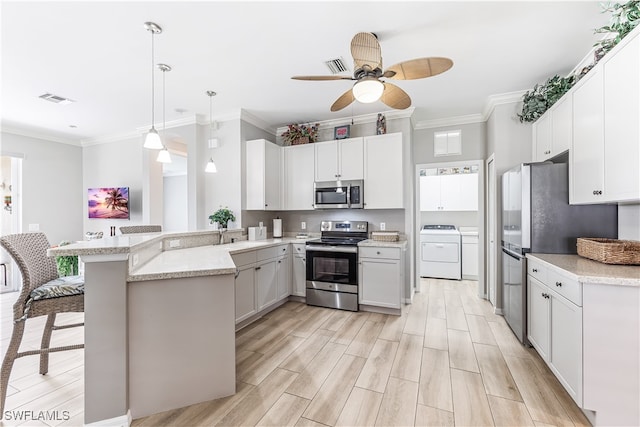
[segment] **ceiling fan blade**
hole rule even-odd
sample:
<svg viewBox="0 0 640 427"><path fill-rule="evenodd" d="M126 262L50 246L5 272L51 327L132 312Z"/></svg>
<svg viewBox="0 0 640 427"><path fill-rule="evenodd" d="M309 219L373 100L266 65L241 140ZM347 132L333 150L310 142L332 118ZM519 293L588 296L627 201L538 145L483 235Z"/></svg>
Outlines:
<svg viewBox="0 0 640 427"><path fill-rule="evenodd" d="M428 58L419 58L399 63L392 66L385 72L392 71L396 73L393 77L389 77L398 80L408 80L419 79L433 76L444 72L448 70L453 66L453 62L451 59L442 57L430 57Z"/></svg>
<svg viewBox="0 0 640 427"><path fill-rule="evenodd" d="M326 75L328 76L295 76L291 77L291 79L300 80L319 81L340 80L353 80L353 78L349 76L342 76L334 75L330 76Z"/></svg>
<svg viewBox="0 0 640 427"><path fill-rule="evenodd" d="M344 93L335 101L331 107L331 111L333 112L338 111L346 107L352 103L355 99L353 95L352 89L351 88Z"/></svg>
<svg viewBox="0 0 640 427"><path fill-rule="evenodd" d="M408 94L403 90L399 87L387 82L383 82L384 90L382 95L380 99L383 103L392 108L397 109L405 109L411 106L411 100Z"/></svg>
<svg viewBox="0 0 640 427"><path fill-rule="evenodd" d="M354 59L355 69L361 68L365 65L369 65L371 69L382 68L382 59L380 46L375 35L371 33L361 32L354 36L351 42L351 53Z"/></svg>

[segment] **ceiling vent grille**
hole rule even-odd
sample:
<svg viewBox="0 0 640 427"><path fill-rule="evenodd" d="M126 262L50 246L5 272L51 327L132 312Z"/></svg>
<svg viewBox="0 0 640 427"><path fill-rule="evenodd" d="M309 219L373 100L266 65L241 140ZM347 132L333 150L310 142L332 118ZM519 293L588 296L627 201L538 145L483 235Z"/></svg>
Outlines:
<svg viewBox="0 0 640 427"><path fill-rule="evenodd" d="M341 57L333 59L326 61L325 60L325 64L329 69L332 74L337 74L348 71L348 67L347 67L345 62L344 61Z"/></svg>
<svg viewBox="0 0 640 427"><path fill-rule="evenodd" d="M76 101L70 99L53 94L49 93L46 93L38 97L42 99L53 103L65 105L72 103Z"/></svg>

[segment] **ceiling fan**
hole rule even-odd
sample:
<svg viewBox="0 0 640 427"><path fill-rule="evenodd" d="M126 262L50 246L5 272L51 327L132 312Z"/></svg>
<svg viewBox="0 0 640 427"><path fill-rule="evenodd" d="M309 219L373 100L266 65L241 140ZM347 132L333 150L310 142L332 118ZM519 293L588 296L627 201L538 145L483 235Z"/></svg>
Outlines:
<svg viewBox="0 0 640 427"><path fill-rule="evenodd" d="M411 100L408 94L398 86L381 80L383 78L398 80L410 80L430 77L445 72L453 66L453 62L450 58L436 57L418 58L398 63L383 71L381 49L375 34L366 32L360 32L354 36L351 42L351 53L354 59L354 72L353 77L341 76L295 76L291 79L316 81L335 80L352 80L356 81L353 87L340 96L331 107L331 111L338 111L348 106L355 100L364 103L372 103L379 99L388 106L395 109L407 109L411 104Z"/></svg>

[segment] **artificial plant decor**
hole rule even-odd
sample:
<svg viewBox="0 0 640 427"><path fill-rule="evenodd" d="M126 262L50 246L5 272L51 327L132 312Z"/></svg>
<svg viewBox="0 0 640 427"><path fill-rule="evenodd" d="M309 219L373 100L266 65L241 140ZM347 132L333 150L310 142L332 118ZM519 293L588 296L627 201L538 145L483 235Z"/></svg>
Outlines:
<svg viewBox="0 0 640 427"><path fill-rule="evenodd" d="M595 33L606 34L612 35L599 41L593 46L599 47L596 51L596 59L599 59L616 45L640 23L640 0L631 0L624 3L607 3L603 5L603 13L607 12L611 14L609 25L595 29Z"/></svg>
<svg viewBox="0 0 640 427"><path fill-rule="evenodd" d="M68 255L64 256L56 256L56 263L57 269L60 277L78 275L78 256L74 255ZM62 246L70 244L70 241L62 241L58 246Z"/></svg>
<svg viewBox="0 0 640 427"><path fill-rule="evenodd" d="M292 124L288 125L288 129L284 132L281 135L286 146L287 145L295 145L303 143L311 143L316 142L318 136L319 122L314 125L306 125Z"/></svg>
<svg viewBox="0 0 640 427"><path fill-rule="evenodd" d="M236 219L234 213L227 207L223 207L221 206L214 214L210 215L209 218L211 224L218 223L220 228L226 229L229 221L235 221Z"/></svg>
<svg viewBox="0 0 640 427"><path fill-rule="evenodd" d="M526 92L523 96L523 105L521 113L518 116L521 122L534 122L567 92L577 81L575 76L571 75L566 77L562 77L555 75L542 84L536 84L532 90Z"/></svg>

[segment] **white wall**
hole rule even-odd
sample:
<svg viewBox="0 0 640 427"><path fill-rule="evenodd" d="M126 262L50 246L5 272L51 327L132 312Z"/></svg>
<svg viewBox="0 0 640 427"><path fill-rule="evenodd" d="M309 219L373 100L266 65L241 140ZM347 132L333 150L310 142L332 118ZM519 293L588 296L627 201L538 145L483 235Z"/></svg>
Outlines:
<svg viewBox="0 0 640 427"><path fill-rule="evenodd" d="M3 156L0 159L0 182L6 187L0 189L0 215L1 219L0 230L1 235L11 234L11 211L5 210L4 197L7 196L11 196L12 194L9 188L12 184L11 175L11 157Z"/></svg>
<svg viewBox="0 0 640 427"><path fill-rule="evenodd" d="M63 240L81 240L83 236L83 215L87 215L86 204L82 203L86 197L82 182L82 149L78 146L2 132L2 142L1 151L3 155L14 153L24 156L22 164L23 177L22 182L22 198L23 232L28 230L28 224L39 224L39 229L46 234L51 244L56 244Z"/></svg>
<svg viewBox="0 0 640 427"><path fill-rule="evenodd" d="M146 197L149 201L150 198L145 190L146 185L144 175L147 171L144 165L144 158L146 154L142 146L143 142L141 137L83 147L82 162L86 166L83 171L82 187L83 207L82 211L84 231L102 231L105 236L109 236L110 227L115 225L117 234L119 234L118 227L149 223L142 212ZM87 189L97 187L129 187L130 219L89 219L87 213Z"/></svg>
<svg viewBox="0 0 640 427"><path fill-rule="evenodd" d="M188 230L188 217L186 208L188 199L187 194L187 174L176 176L167 176L163 177L163 189L164 193L172 197L164 197L163 202L164 211L163 212L163 231L184 231Z"/></svg>

